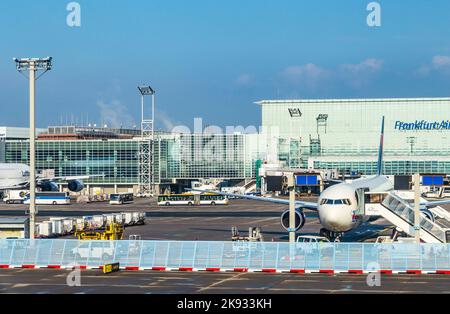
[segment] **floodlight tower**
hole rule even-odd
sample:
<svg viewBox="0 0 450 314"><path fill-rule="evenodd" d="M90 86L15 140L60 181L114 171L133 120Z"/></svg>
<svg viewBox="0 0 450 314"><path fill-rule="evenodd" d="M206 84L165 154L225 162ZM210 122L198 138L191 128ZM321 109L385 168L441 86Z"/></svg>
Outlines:
<svg viewBox="0 0 450 314"><path fill-rule="evenodd" d="M141 95L141 134L143 138L148 138L148 137L153 139L154 133L154 118L155 96L155 91L152 87L148 86L138 86L138 90L140 91ZM144 97L147 96L151 96L152 98L151 113L151 119L147 119L145 118L144 107Z"/></svg>
<svg viewBox="0 0 450 314"><path fill-rule="evenodd" d="M30 205L29 210L30 224L29 231L30 235L30 239L34 239L35 235L35 225L36 207L35 203L36 197L36 177L35 154L35 83L37 79L52 68L52 57L48 57L46 58L24 58L20 59L16 58L13 59L16 64L16 68L20 73L27 72L29 73L29 117L29 137L30 145L29 143L30 155ZM39 71L43 71L40 75L36 75Z"/></svg>
<svg viewBox="0 0 450 314"><path fill-rule="evenodd" d="M154 156L154 120L155 98L155 90L151 87L147 85L137 86L141 96L141 140L139 146L139 189L141 194L153 194L154 174ZM146 117L144 107L144 100L145 96L152 96L151 113L151 118Z"/></svg>

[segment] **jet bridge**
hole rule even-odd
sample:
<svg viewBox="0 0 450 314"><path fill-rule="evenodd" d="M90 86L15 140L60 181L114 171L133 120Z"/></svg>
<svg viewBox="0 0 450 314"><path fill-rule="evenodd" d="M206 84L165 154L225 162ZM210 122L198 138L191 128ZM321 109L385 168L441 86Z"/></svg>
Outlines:
<svg viewBox="0 0 450 314"><path fill-rule="evenodd" d="M400 196L397 192L392 191L381 193L365 192L364 205L365 211L365 215L370 216L378 216L384 218L410 236L414 237L415 233L414 214L414 203ZM423 242L428 243L450 243L450 215L444 208L438 207L429 209L433 217L423 212L420 215L420 237Z"/></svg>

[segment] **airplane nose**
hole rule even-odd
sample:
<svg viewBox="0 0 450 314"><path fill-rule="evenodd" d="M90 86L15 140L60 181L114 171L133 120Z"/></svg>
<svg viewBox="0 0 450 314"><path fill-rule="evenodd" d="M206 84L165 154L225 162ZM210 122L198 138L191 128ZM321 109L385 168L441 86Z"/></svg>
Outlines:
<svg viewBox="0 0 450 314"><path fill-rule="evenodd" d="M320 206L319 213L321 224L328 230L336 232L343 232L348 230L351 223L351 216L347 215L348 209L343 206L339 206L333 205L335 206ZM347 218L350 217L350 220Z"/></svg>

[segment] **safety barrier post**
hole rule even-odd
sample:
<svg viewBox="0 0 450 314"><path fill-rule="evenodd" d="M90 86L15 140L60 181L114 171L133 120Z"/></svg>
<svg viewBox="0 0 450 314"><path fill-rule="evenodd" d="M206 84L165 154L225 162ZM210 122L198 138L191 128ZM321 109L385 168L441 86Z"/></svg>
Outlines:
<svg viewBox="0 0 450 314"><path fill-rule="evenodd" d="M91 257L92 249L92 241L90 241L89 244L89 249L88 256L86 262L86 268L88 268L89 262Z"/></svg>
<svg viewBox="0 0 450 314"><path fill-rule="evenodd" d="M363 270L366 269L365 256L365 248L364 244L361 244L362 249L361 252L362 256L361 257L362 264L361 267Z"/></svg>
<svg viewBox="0 0 450 314"><path fill-rule="evenodd" d="M37 265L39 253L42 241L39 241L37 247L35 254L35 258L34 263L35 267L39 266Z"/></svg>
<svg viewBox="0 0 450 314"><path fill-rule="evenodd" d="M127 249L128 247L127 251L126 264L125 266L130 266L129 263L129 259L130 247L130 243L129 241L125 242L128 244Z"/></svg>
<svg viewBox="0 0 450 314"><path fill-rule="evenodd" d="M275 269L278 269L279 261L279 247L280 243L277 243L276 259Z"/></svg>
<svg viewBox="0 0 450 314"><path fill-rule="evenodd" d="M170 246L171 242L169 241L170 242L166 242L168 243L167 248L166 258L165 265L163 266L167 267L169 262L169 260Z"/></svg>
<svg viewBox="0 0 450 314"><path fill-rule="evenodd" d="M198 242L196 241L194 246L194 250L192 262L192 268L195 268L195 263L196 259L197 249Z"/></svg>
<svg viewBox="0 0 450 314"><path fill-rule="evenodd" d="M48 265L52 264L50 263L53 251L53 247L54 241L52 238L50 248L49 253L50 251L49 257L48 255L47 265Z"/></svg>
<svg viewBox="0 0 450 314"><path fill-rule="evenodd" d="M27 253L30 246L30 243L31 239L27 239L27 240L18 240L21 241L25 242L26 241L26 246L25 244L26 250L25 248L22 256L22 260L20 264L19 264L20 266L24 264L25 257Z"/></svg>
<svg viewBox="0 0 450 314"><path fill-rule="evenodd" d="M405 254L405 263L406 265L405 270L408 270L409 266L409 263L408 254Z"/></svg>
<svg viewBox="0 0 450 314"><path fill-rule="evenodd" d="M333 249L333 264L332 268L335 272L336 270L336 244L337 246L336 242L334 242Z"/></svg>
<svg viewBox="0 0 450 314"><path fill-rule="evenodd" d="M117 243L118 242L114 241L114 251L112 261L115 262L116 262L116 252L118 251L117 248Z"/></svg>
<svg viewBox="0 0 450 314"><path fill-rule="evenodd" d="M224 255L225 243L226 242L222 242L222 246L221 257L220 268L222 268Z"/></svg>
<svg viewBox="0 0 450 314"><path fill-rule="evenodd" d="M68 240L64 240L63 251L62 249L61 260L60 265L63 266L63 264L65 253L65 249L67 241ZM52 240L52 250L53 248L53 244L55 240Z"/></svg>
<svg viewBox="0 0 450 314"><path fill-rule="evenodd" d="M145 243L146 242L140 241L140 248L139 259L138 266L140 269L142 262L142 254Z"/></svg>
<svg viewBox="0 0 450 314"><path fill-rule="evenodd" d="M434 266L435 264L434 270L437 271L438 270L437 257L436 251L434 249L435 254L434 255Z"/></svg>
<svg viewBox="0 0 450 314"><path fill-rule="evenodd" d="M182 267L182 257L184 245L184 242L182 242L179 256L179 262L178 267Z"/></svg>
<svg viewBox="0 0 450 314"><path fill-rule="evenodd" d="M204 268L208 269L209 268L210 258L210 248L211 242L208 242L207 250L207 254L205 263L206 267Z"/></svg>
<svg viewBox="0 0 450 314"><path fill-rule="evenodd" d="M347 244L347 270L350 270L350 244Z"/></svg>
<svg viewBox="0 0 450 314"><path fill-rule="evenodd" d="M9 264L11 267L12 263L13 255L15 250L16 242L18 240L13 240L13 243L10 256Z"/></svg>
<svg viewBox="0 0 450 314"><path fill-rule="evenodd" d="M155 267L156 266L155 264L156 258L157 244L158 243L154 242L154 250L152 263L151 267Z"/></svg>
<svg viewBox="0 0 450 314"><path fill-rule="evenodd" d="M419 252L420 259L419 264L420 262L420 270L423 270L423 257L422 250L419 242L418 244L417 242L416 246Z"/></svg>
<svg viewBox="0 0 450 314"><path fill-rule="evenodd" d="M318 267L320 271L321 268L321 263L322 265L321 257L322 259L322 254L320 246L320 243L316 243L318 244L315 244L317 249L318 249Z"/></svg>

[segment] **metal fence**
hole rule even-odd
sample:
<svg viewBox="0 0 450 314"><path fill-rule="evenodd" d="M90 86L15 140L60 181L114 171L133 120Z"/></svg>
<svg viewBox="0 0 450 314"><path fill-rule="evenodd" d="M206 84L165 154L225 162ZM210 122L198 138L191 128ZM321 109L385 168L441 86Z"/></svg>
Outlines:
<svg viewBox="0 0 450 314"><path fill-rule="evenodd" d="M450 273L450 244L381 244L359 243L323 243L311 244L297 243L292 245L288 243L240 242L162 241L89 241L67 240L0 240L0 268L26 267L31 268L38 267L71 268L77 266L89 268L98 268L105 264L119 261L121 268L129 269L188 270L281 271L302 272L362 272L379 271L408 272L413 271Z"/></svg>

